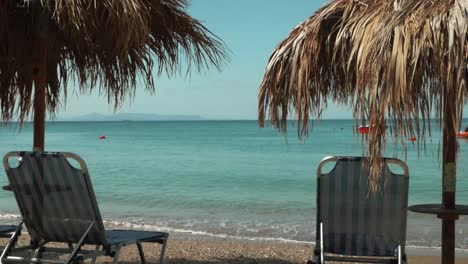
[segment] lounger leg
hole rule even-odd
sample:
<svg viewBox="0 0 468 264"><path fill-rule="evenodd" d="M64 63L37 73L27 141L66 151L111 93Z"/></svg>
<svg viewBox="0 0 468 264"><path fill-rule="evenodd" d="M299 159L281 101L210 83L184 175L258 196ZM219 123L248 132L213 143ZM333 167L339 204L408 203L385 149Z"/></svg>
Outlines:
<svg viewBox="0 0 468 264"><path fill-rule="evenodd" d="M407 264L408 262L407 261L407 257L405 253L402 258L402 264Z"/></svg>
<svg viewBox="0 0 468 264"><path fill-rule="evenodd" d="M40 259L42 258L42 254L44 249L42 245L41 245L34 251L33 256L32 258L35 259Z"/></svg>
<svg viewBox="0 0 468 264"><path fill-rule="evenodd" d="M318 234L315 235L318 236L318 239L316 239L316 244L311 257L312 258L307 261L307 264L323 264L324 260L323 251L323 224L324 223L320 222L318 230L317 229Z"/></svg>
<svg viewBox="0 0 468 264"><path fill-rule="evenodd" d="M167 243L169 234L166 234L164 240L163 245L162 243L162 247L160 259L160 264L163 264L164 262L165 255Z"/></svg>
<svg viewBox="0 0 468 264"><path fill-rule="evenodd" d="M93 257L91 261L91 264L95 264L95 263L97 259L97 255ZM97 244L95 250L96 252L100 250L100 246L98 245Z"/></svg>
<svg viewBox="0 0 468 264"><path fill-rule="evenodd" d="M120 244L117 248L117 249L113 258L113 260L112 264L116 264L118 261L119 256L120 252L120 251L122 247Z"/></svg>
<svg viewBox="0 0 468 264"><path fill-rule="evenodd" d="M92 221L87 229L76 245L73 249L68 258L65 262L65 264L68 264L75 261L74 257L75 258L80 249L83 244L86 237L95 223L95 221Z"/></svg>
<svg viewBox="0 0 468 264"><path fill-rule="evenodd" d="M320 264L320 253L317 247L319 246L316 246L313 253L311 257L312 258L307 261L307 264Z"/></svg>
<svg viewBox="0 0 468 264"><path fill-rule="evenodd" d="M141 242L139 241L137 241L136 244L139 252L141 263L142 264L146 264L146 262L145 258L144 253Z"/></svg>
<svg viewBox="0 0 468 264"><path fill-rule="evenodd" d="M321 221L320 226L320 235L319 233L320 237L320 259L319 257L320 264L325 264L324 250L324 246L323 231L323 224Z"/></svg>
<svg viewBox="0 0 468 264"><path fill-rule="evenodd" d="M401 247L399 244L398 249L398 264L402 264L402 256L401 251Z"/></svg>
<svg viewBox="0 0 468 264"><path fill-rule="evenodd" d="M397 251L397 260L398 264L407 264L407 260L406 255L404 251L403 249L402 251L402 247L400 244L397 249L398 253Z"/></svg>

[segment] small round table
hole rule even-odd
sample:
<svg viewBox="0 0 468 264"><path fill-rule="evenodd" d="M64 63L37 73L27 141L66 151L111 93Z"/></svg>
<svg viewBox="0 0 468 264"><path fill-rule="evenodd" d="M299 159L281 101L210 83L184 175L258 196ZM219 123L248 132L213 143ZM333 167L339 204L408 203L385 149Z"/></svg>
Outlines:
<svg viewBox="0 0 468 264"><path fill-rule="evenodd" d="M440 204L420 204L418 205L413 205L408 207L408 210L419 213L430 214L438 215L437 216L438 218L445 219L450 219L457 220L460 215L468 215L468 206L466 205L456 205L454 209L450 209L442 208L444 207Z"/></svg>

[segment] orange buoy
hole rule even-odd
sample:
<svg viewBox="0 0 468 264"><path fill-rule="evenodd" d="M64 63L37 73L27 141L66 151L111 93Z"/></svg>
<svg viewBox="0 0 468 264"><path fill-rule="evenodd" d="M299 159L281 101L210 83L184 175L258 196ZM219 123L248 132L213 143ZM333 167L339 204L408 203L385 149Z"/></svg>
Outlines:
<svg viewBox="0 0 468 264"><path fill-rule="evenodd" d="M416 141L417 140L416 137L409 137L408 140L411 141Z"/></svg>
<svg viewBox="0 0 468 264"><path fill-rule="evenodd" d="M102 135L98 137L100 138L98 139L106 139L106 136Z"/></svg>
<svg viewBox="0 0 468 264"><path fill-rule="evenodd" d="M468 140L468 132L461 132L463 131L459 132L456 134L457 138L467 138Z"/></svg>

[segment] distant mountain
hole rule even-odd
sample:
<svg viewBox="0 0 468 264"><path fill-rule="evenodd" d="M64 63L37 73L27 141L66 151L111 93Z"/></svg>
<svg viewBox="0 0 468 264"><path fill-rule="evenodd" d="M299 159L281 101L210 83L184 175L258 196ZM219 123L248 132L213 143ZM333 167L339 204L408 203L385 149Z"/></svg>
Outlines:
<svg viewBox="0 0 468 264"><path fill-rule="evenodd" d="M57 119L57 121L75 121L79 122L88 121L145 121L188 121L205 120L201 116L197 115L164 115L141 113L120 113L109 115L105 115L97 113L92 113L84 115L65 119Z"/></svg>

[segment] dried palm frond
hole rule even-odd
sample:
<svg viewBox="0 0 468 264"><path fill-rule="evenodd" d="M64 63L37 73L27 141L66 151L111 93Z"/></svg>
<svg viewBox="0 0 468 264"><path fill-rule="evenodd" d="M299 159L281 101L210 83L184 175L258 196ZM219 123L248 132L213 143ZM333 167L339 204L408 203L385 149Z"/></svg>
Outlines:
<svg viewBox="0 0 468 264"><path fill-rule="evenodd" d="M0 95L1 117L3 121L10 121L16 112L19 116L19 120L23 121L31 111L33 88L32 76L36 48L34 44L38 38L45 38L47 103L48 110L53 113L57 108L61 94L66 95L68 80L79 81L81 91L97 89L108 96L108 101L113 102L117 108L126 96L132 97L139 82L150 92L155 92L154 76L164 73L171 75L179 72L183 61L186 60L187 74L193 67L200 71L212 66L219 70L227 57L221 40L198 21L186 14L187 0L45 0L0 0L0 76Z"/></svg>
<svg viewBox="0 0 468 264"><path fill-rule="evenodd" d="M434 1L402 0L363 0L359 1L339 0L331 1L294 29L284 41L279 44L271 56L259 91L259 122L262 127L267 119L285 133L287 118L292 114L298 121L298 137L307 136L310 119L320 117L329 100L345 104L352 107L356 123L368 123L374 127L366 138L367 150L374 171L380 170L382 153L386 147L386 122L392 123L391 133L400 139L402 145L409 135L424 138L424 134L431 131L429 120L434 110L437 117L442 118L444 107L443 99L448 93L454 108L452 126L458 129L464 103L468 96L467 81L468 43L467 37L468 23L468 0ZM378 174L374 172L372 182L375 190L379 182Z"/></svg>

